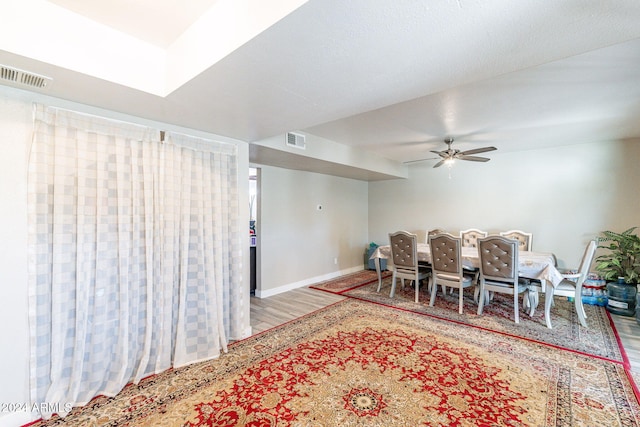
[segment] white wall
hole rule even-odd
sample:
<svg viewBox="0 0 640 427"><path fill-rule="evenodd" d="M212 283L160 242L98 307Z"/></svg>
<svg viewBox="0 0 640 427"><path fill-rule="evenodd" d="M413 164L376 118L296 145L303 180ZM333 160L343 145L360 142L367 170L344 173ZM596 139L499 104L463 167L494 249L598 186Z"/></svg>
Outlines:
<svg viewBox="0 0 640 427"><path fill-rule="evenodd" d="M640 140L575 145L521 152L500 152L488 153L489 163L458 162L452 167L450 180L447 167L433 168L434 161L412 165L408 179L369 183L369 234L371 241L386 242L390 231L405 229L418 233L422 239L427 229L442 228L455 233L467 228L478 228L493 232L515 228L533 232L533 250L555 252L560 266L577 267L587 241L606 229L621 231L632 226L640 226L640 168L636 165L640 159Z"/></svg>
<svg viewBox="0 0 640 427"><path fill-rule="evenodd" d="M364 252L368 243L368 182L314 173L264 166L260 166L260 210L258 223L260 275L256 295L263 297L364 268Z"/></svg>
<svg viewBox="0 0 640 427"><path fill-rule="evenodd" d="M29 390L28 364L29 360L28 308L27 279L27 216L26 197L27 153L31 127L31 106L27 103L4 97L0 91L0 172L0 338L0 403L10 404L15 403L28 402ZM0 425L19 425L30 421L29 413L25 412L0 413Z"/></svg>
<svg viewBox="0 0 640 427"><path fill-rule="evenodd" d="M33 93L6 87L0 85L0 169L0 403L17 404L29 401L29 350L27 232L27 165L32 129L32 105L34 101L79 111L180 132L196 136L234 143L238 146L240 194L240 200L248 200L248 179L249 169L247 144L219 136L157 123L47 97ZM22 425L33 420L27 412L20 412L0 413L0 427ZM249 241L247 237L246 243L243 275L247 298L249 298ZM248 225L249 218L248 203L240 203L240 222ZM249 305L247 301L245 318L249 319Z"/></svg>

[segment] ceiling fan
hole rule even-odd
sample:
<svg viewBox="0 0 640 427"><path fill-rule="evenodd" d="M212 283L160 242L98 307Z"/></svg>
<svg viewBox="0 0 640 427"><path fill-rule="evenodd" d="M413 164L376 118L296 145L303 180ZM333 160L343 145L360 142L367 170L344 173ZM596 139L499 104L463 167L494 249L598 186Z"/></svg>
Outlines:
<svg viewBox="0 0 640 427"><path fill-rule="evenodd" d="M451 137L447 137L444 141L447 145L447 149L442 151L437 151L431 150L431 152L437 154L440 160L432 167L436 168L441 166L444 164L451 166L456 159L469 161L486 162L490 160L490 158L474 156L472 155L497 150L495 147L485 147L462 151L450 147L455 140ZM435 159L433 157L428 159L423 159L404 162L405 164Z"/></svg>

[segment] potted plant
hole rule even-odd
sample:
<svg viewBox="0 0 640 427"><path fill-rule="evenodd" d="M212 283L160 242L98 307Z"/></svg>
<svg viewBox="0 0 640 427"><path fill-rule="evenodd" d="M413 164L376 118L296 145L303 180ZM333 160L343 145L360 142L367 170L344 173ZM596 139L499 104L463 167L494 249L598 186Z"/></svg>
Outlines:
<svg viewBox="0 0 640 427"><path fill-rule="evenodd" d="M596 258L596 269L604 279L608 281L607 288L609 300L607 308L610 312L630 316L635 312L637 285L640 278L640 237L634 233L637 227L633 227L620 233L609 231L603 231L598 239L598 247L607 251Z"/></svg>

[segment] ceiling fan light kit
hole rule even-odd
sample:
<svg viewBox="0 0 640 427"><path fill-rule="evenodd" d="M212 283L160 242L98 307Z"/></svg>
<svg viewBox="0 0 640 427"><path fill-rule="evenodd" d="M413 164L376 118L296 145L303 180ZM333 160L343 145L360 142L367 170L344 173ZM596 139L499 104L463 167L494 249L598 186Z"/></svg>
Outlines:
<svg viewBox="0 0 640 427"><path fill-rule="evenodd" d="M451 146L454 141L453 137L448 137L443 140L447 146L447 150L439 151L431 150L431 152L438 155L440 159L433 167L436 168L441 166L444 164L450 168L455 162L456 159L468 161L483 162L489 161L491 159L484 157L474 156L474 154L478 154L496 150L496 147L484 147L462 151L452 148ZM404 162L405 164L419 162L432 159L430 158Z"/></svg>

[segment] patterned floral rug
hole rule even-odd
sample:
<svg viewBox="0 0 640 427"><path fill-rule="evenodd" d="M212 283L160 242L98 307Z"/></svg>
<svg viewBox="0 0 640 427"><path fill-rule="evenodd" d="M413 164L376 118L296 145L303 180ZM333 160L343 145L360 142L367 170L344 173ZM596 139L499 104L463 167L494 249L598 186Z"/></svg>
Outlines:
<svg viewBox="0 0 640 427"><path fill-rule="evenodd" d="M36 426L79 426L94 425L127 426L521 426L637 426L640 421L640 407L622 364L524 340L418 314L351 299L345 300L282 326L233 344L228 353L216 360L165 372L128 387L115 398L97 398L86 407L74 409L64 420L54 419Z"/></svg>
<svg viewBox="0 0 640 427"><path fill-rule="evenodd" d="M382 304L439 318L541 342L564 348L602 357L621 362L626 359L621 350L613 322L605 308L600 306L584 305L587 316L587 328L582 327L578 320L574 304L561 297L555 298L551 313L553 329L547 328L544 317L544 296L541 294L539 306L532 318L520 307L520 323L516 324L513 319L513 303L510 295L496 294L493 300L483 308L483 315L477 316L477 305L473 299L473 290L465 290L463 315L458 314L458 292L444 296L440 290L437 295L434 307L429 306L430 294L421 288L419 304L414 302L415 290L409 286L403 288L398 284L394 298L389 298L391 278L383 279L383 286L380 293L377 292L377 281L342 293L342 295Z"/></svg>
<svg viewBox="0 0 640 427"><path fill-rule="evenodd" d="M368 270L364 270L354 273L345 275L311 285L310 288L320 290L326 291L331 293L340 294L374 282L377 283L377 275L375 271ZM383 271L382 274L383 279L391 277L391 272L387 271Z"/></svg>

